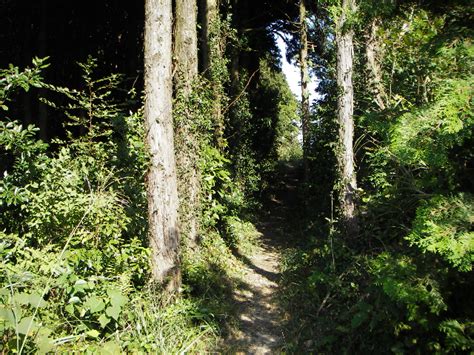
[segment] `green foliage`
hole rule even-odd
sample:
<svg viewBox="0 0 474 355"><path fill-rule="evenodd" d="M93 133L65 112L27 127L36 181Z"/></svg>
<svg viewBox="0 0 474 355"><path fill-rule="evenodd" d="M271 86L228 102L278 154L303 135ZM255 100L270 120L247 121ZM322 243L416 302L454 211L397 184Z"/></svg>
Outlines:
<svg viewBox="0 0 474 355"><path fill-rule="evenodd" d="M41 100L56 109L64 126L65 139L54 139L49 145L37 139L38 129L7 117L0 124L0 352L206 353L213 350L223 324L233 326L232 291L240 282L243 261L259 246L260 233L246 218L260 192L278 179L278 161L294 163L302 156L297 137L297 103L283 78L268 31L239 28L242 40L230 23L242 26L241 18L217 17L210 27L210 68L192 84L193 90L187 95L180 88L175 92L174 115L183 230L186 235L190 216L200 218L196 245L187 245L182 256L183 293L174 300L164 299L147 284L149 251L147 244L145 173L147 166L140 104L133 89L127 91L119 74L97 78L97 60L90 58L80 66L83 73L81 87L72 89L43 83L41 71L48 66L46 59L34 58L32 67L21 70L13 65L0 72L0 111L9 115L16 91L38 88L49 90L50 98ZM347 13L346 27L356 30L355 72L357 140L355 146L359 181L361 236L345 241L337 230L331 194L335 174L334 143L338 128L334 123L337 93L335 82L334 23L343 11L340 0L318 1L318 12L310 15L309 35L319 56L312 64L320 79L319 90L322 95L312 118L308 163L311 170L304 187L307 214L291 213L296 225L284 226L287 234L301 233L301 244L285 255L282 300L288 311L287 351L297 353L472 353L474 333L472 298L473 224L474 206L472 176L473 139L472 78L473 51L468 2L427 2L359 1L357 12ZM386 93L385 110L375 105L364 65L365 25L378 18L380 82ZM187 192L191 181L200 181L197 204ZM230 82L229 65L244 65ZM249 9L239 3L236 15L251 14ZM235 56L231 64L227 52Z"/></svg>
<svg viewBox="0 0 474 355"><path fill-rule="evenodd" d="M189 255L185 254L183 258L183 269L186 291L196 295L202 295L210 303L209 308L215 308L221 317L225 316L227 310L231 290L235 283L238 276L238 272L239 262L229 249L228 245L220 235L216 232L209 231L201 237L200 246L197 250L189 251Z"/></svg>
<svg viewBox="0 0 474 355"><path fill-rule="evenodd" d="M234 103L234 104L229 110L229 123L227 127L227 133L229 137L229 147L235 178L240 187L249 200L261 184L261 177L259 173L259 166L256 153L252 148L255 137L252 125L252 114L249 93L244 90L244 86L245 80L249 80L247 72L241 73L241 78L236 88L236 92L243 92Z"/></svg>
<svg viewBox="0 0 474 355"><path fill-rule="evenodd" d="M231 176L229 171L227 168L229 160L225 158L219 150L211 146L208 146L204 148L201 164L202 183L203 205L203 222L206 227L215 226L218 220L227 213L227 208L223 200L232 194Z"/></svg>
<svg viewBox="0 0 474 355"><path fill-rule="evenodd" d="M472 270L472 264L474 260L474 233L471 231L474 223L474 200L472 196L461 194L462 195L450 197L435 196L418 208L411 233L406 238L412 245L416 245L424 252L428 252L437 254L461 271L468 271Z"/></svg>
<svg viewBox="0 0 474 355"><path fill-rule="evenodd" d="M164 354L171 353L204 352L215 347L217 338L217 329L208 310L198 301L190 299L181 299L169 304L158 298L139 292L130 302L129 312L121 330L117 334L124 352L148 352ZM90 345L84 349L91 350ZM104 345L100 344L99 349Z"/></svg>
<svg viewBox="0 0 474 355"><path fill-rule="evenodd" d="M260 243L261 234L255 227L252 223L243 221L239 217L231 216L226 219L226 238L230 244L232 248L233 248L243 255L251 255L259 245Z"/></svg>
<svg viewBox="0 0 474 355"><path fill-rule="evenodd" d="M34 87L38 88L44 85L40 72L49 66L47 62L48 58L38 58L36 57L32 60L33 68L27 68L22 71L17 67L11 64L8 69L0 69L0 108L4 111L8 111L8 107L7 105L10 100L11 95L18 89L22 89L27 92L29 91L30 87Z"/></svg>
<svg viewBox="0 0 474 355"><path fill-rule="evenodd" d="M423 316L421 306L426 305L431 313L438 314L447 308L439 289L438 283L428 275L420 275L413 259L407 256L398 256L387 253L382 253L372 260L369 261L370 268L370 272L374 277L374 282L376 286L381 287L385 295L398 304L406 305L407 311L407 319L410 321L415 321L428 326L428 320Z"/></svg>
<svg viewBox="0 0 474 355"><path fill-rule="evenodd" d="M467 351L472 350L473 345L474 341L474 326L473 322L460 323L459 321L455 320L446 320L440 324L440 331L445 334L445 341L447 350L452 352L459 351Z"/></svg>
<svg viewBox="0 0 474 355"><path fill-rule="evenodd" d="M198 95L194 90L187 101L186 110L190 110L188 104L195 109L190 113L194 118L193 123L196 127L190 130L195 132L193 143L189 143L190 135L183 137L178 133L178 139L183 138L183 144L193 144L195 149L194 153L200 179L200 231L198 247L185 248L182 260L184 287L186 291L193 295L204 297L206 306L216 317L221 322L229 322L231 305L229 293L238 282L239 276L238 271L241 265L237 257L233 254L232 249L245 253L253 251L258 243L259 234L251 223L243 221L240 217L247 207L241 185L235 182L231 169L231 160L220 150L213 145L212 90L205 82ZM186 117L186 113L180 110L178 105L178 118ZM189 123L178 121L177 129ZM183 154L183 147L178 147L178 154Z"/></svg>
<svg viewBox="0 0 474 355"><path fill-rule="evenodd" d="M6 163L0 185L0 231L0 336L2 340L0 351L39 352L107 351L111 353L126 351L178 352L210 347L215 337L215 328L207 322L207 313L200 310L198 302L190 299L174 303L147 295L153 293L146 287L149 270L149 253L146 234L146 199L144 180L147 163L144 145L141 111L133 108L133 96L117 101L123 95L119 76L112 75L102 79L95 78L96 61L90 58L82 67L84 84L83 89L69 89L40 84L65 98L63 106L47 102L64 114L67 140L55 140L56 150L49 150L47 145L36 139L37 130L34 126L23 127L16 121L0 123L0 154ZM36 84L40 73L30 81ZM6 84L13 80L2 79Z"/></svg>
<svg viewBox="0 0 474 355"><path fill-rule="evenodd" d="M35 177L38 172L39 168L35 163L40 162L46 158L45 152L48 145L34 138L38 129L31 125L25 128L17 121L0 122L0 140L1 148L0 153L3 161L12 165L13 169L3 171L3 178L0 183L1 202L1 206L18 206L27 200L27 190L24 186ZM10 225L16 222L9 220Z"/></svg>
<svg viewBox="0 0 474 355"><path fill-rule="evenodd" d="M466 27L468 10L466 3L436 5L402 4L395 7L386 3L363 1L358 10L359 21L358 38L364 38L369 30L366 25L377 19L377 58L382 70L382 85L387 95L386 108L382 110L374 102L369 84L363 40L356 46L354 83L356 90L356 140L353 145L357 155L361 235L351 240L344 240L335 229L331 229L331 238L323 237L321 226L308 228L306 249L288 255L284 278L285 302L294 314L287 323L294 341L287 346L293 352L342 353L469 353L473 350L472 331L472 217L474 213L472 197L472 68L472 31ZM314 131L312 179L318 203L329 200L323 185L331 171L328 149L336 133L329 120L337 104L330 98L334 93L330 82L321 87L326 95L321 101ZM335 220L327 207L323 211L330 224Z"/></svg>
<svg viewBox="0 0 474 355"><path fill-rule="evenodd" d="M274 59L268 56L259 60L259 69L249 77L249 74L245 72L241 73L240 80L234 90L240 95L229 111L229 148L237 182L239 183L247 198L254 198L256 194L269 187L271 175L275 173L278 161L284 160L299 159L302 153L297 137L298 131L297 125L299 120L297 113L297 102L279 68L273 63ZM252 78L256 82L248 93L244 91L246 82L252 82Z"/></svg>
<svg viewBox="0 0 474 355"><path fill-rule="evenodd" d="M445 80L430 105L402 115L392 129L391 148L394 154L405 164L423 167L440 168L449 164L448 151L457 145L461 145L464 140L472 135L472 129L474 122L471 105L474 81L471 77L464 80Z"/></svg>
<svg viewBox="0 0 474 355"><path fill-rule="evenodd" d="M302 150L297 138L298 134L298 124L300 119L298 115L298 104L286 81L285 75L272 67L270 59L260 60L260 70L259 95L262 96L256 99L260 100L259 111L267 115L262 120L265 134L273 137L269 139L270 147L267 159L270 161L298 160L302 155ZM261 139L265 136L259 133L259 138ZM276 168L272 166L272 171Z"/></svg>

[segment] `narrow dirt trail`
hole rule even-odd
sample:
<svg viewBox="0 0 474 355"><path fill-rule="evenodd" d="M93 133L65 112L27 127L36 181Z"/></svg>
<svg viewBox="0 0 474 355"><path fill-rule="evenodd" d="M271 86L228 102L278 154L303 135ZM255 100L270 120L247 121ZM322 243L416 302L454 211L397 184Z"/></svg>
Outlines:
<svg viewBox="0 0 474 355"><path fill-rule="evenodd" d="M271 247L264 245L261 250L250 258L246 260L246 267L241 287L234 291L234 298L236 303L239 316L240 325L239 330L234 336L234 349L236 353L255 354L269 354L274 352L278 347L282 345L282 331L281 326L283 318L282 312L278 305L276 294L278 286L279 270L279 253Z"/></svg>
<svg viewBox="0 0 474 355"><path fill-rule="evenodd" d="M282 177L282 185L275 188L264 208L265 212L261 214L260 221L257 226L262 235L260 248L251 257L239 256L245 265L243 280L239 288L235 290L233 296L235 301L240 323L239 330L232 335L230 342L231 352L237 354L271 354L280 353L280 349L284 344L283 324L285 315L278 302L278 285L280 278L280 259L281 251L287 244L286 229L288 225L289 209L294 208L297 201L296 194L298 179L294 172Z"/></svg>

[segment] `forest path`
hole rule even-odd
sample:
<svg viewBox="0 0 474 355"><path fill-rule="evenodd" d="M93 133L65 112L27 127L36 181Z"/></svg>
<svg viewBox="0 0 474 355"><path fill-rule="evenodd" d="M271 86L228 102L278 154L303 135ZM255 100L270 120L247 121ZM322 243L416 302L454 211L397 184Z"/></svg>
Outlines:
<svg viewBox="0 0 474 355"><path fill-rule="evenodd" d="M289 219L292 214L290 209L295 208L298 202L297 193L297 188L299 181L296 170L293 166L289 165L285 169L286 173L281 176L277 185L273 188L260 216L257 228L262 233L261 246L251 257L239 256L244 264L244 274L240 287L235 290L233 294L239 320L239 329L231 336L230 345L231 353L240 354L269 354L280 353L280 349L284 344L284 338L283 327L285 315L278 301L278 285L280 278L280 258L282 249L288 245L287 230L290 223Z"/></svg>

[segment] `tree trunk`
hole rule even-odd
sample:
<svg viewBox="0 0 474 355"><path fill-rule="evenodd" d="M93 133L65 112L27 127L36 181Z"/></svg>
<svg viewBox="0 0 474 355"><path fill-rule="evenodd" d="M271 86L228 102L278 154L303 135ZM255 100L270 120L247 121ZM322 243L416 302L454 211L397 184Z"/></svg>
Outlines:
<svg viewBox="0 0 474 355"><path fill-rule="evenodd" d="M357 186L354 162L353 141L354 133L353 110L353 84L352 80L353 66L353 30L345 27L348 13L355 11L355 0L343 0L342 5L342 12L336 24L337 64L337 83L339 88L338 109L339 137L339 149L337 156L341 181L342 185L340 189L340 203L343 221L348 236L355 237L358 233L358 223L356 213L356 206L355 197Z"/></svg>
<svg viewBox="0 0 474 355"><path fill-rule="evenodd" d="M224 126L221 101L222 99L222 87L221 78L219 72L219 61L221 61L224 54L221 48L221 38L219 12L219 0L203 0L202 13L202 46L201 50L202 54L203 70L204 75L210 80L213 90L213 99L214 137L217 147L222 151L225 145L224 136Z"/></svg>
<svg viewBox="0 0 474 355"><path fill-rule="evenodd" d="M180 89L184 90L186 95L190 95L192 82L197 75L198 71L197 44L197 9L196 2L192 0L176 0L175 23L175 42L174 44L175 68L178 75L177 79L179 82Z"/></svg>
<svg viewBox="0 0 474 355"><path fill-rule="evenodd" d="M212 64L213 49L212 36L217 34L212 31L216 32L214 28L216 20L218 19L218 0L201 0L202 5L201 7L202 11L201 18L202 32L201 45L202 43L201 49L203 73L210 78L211 74L210 72L210 68Z"/></svg>
<svg viewBox="0 0 474 355"><path fill-rule="evenodd" d="M309 90L308 86L309 84L308 57L308 40L307 35L306 12L306 7L305 0L300 0L299 8L300 26L300 53L299 57L300 63L301 97L301 112L302 128L303 150L303 158L304 162L305 178L308 176L308 164L307 159L309 144L309 129L310 113Z"/></svg>
<svg viewBox="0 0 474 355"><path fill-rule="evenodd" d="M380 44L377 37L378 19L374 19L371 23L366 45L367 68L369 75L369 88L376 104L382 110L386 109L387 95L383 85L382 70L380 64L380 59L381 53Z"/></svg>
<svg viewBox="0 0 474 355"><path fill-rule="evenodd" d="M240 74L240 49L238 44L232 49L231 54L230 79L231 79L231 92L232 96L237 97L238 93ZM241 38L242 34L241 21L241 16L239 6L239 0L232 0L232 11L233 9L232 18L232 27L235 29L237 37Z"/></svg>
<svg viewBox="0 0 474 355"><path fill-rule="evenodd" d="M198 154L199 150L198 133L193 127L193 112L185 111L185 121L178 129L176 134L181 146L177 155L178 166L180 170L178 182L182 202L180 212L182 232L187 238L189 246L193 247L197 244L199 213L200 181L198 162L199 158ZM177 90L183 97L186 103L192 92L192 85L197 76L198 70L197 31L197 9L195 0L176 0L174 53L176 74L175 81Z"/></svg>
<svg viewBox="0 0 474 355"><path fill-rule="evenodd" d="M162 284L167 291L176 291L180 285L178 213L178 206L177 185L172 116L172 0L145 0L145 28L144 53L145 75L145 98L144 115L146 134L146 142L150 157L150 165L146 179L147 188L149 235L149 240L152 253L151 257L152 275L155 282Z"/></svg>

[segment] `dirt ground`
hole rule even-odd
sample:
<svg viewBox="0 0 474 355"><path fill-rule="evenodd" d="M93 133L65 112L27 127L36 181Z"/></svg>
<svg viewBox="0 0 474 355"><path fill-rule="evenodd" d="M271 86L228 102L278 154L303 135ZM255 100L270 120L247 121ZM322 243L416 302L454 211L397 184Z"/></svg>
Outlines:
<svg viewBox="0 0 474 355"><path fill-rule="evenodd" d="M279 185L273 191L257 226L262 235L261 241L262 245L251 257L239 256L244 265L242 284L233 294L240 322L238 330L234 332L228 340L227 347L231 348L230 353L241 354L276 354L281 353L281 349L284 345L284 338L283 327L285 315L278 302L278 286L280 278L280 258L282 250L289 244L288 226L292 224L289 219L295 215L290 211L298 205L297 188L299 180L294 168L288 167L289 175L283 176Z"/></svg>
<svg viewBox="0 0 474 355"><path fill-rule="evenodd" d="M281 327L283 315L276 298L279 274L279 255L277 250L270 246L264 244L261 249L250 258L246 260L243 283L239 289L235 290L234 295L240 320L240 328L233 336L233 348L237 354L269 354L278 352L278 348L282 345L283 335Z"/></svg>

